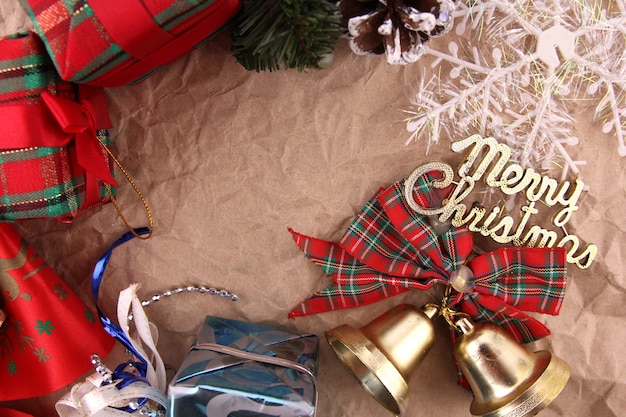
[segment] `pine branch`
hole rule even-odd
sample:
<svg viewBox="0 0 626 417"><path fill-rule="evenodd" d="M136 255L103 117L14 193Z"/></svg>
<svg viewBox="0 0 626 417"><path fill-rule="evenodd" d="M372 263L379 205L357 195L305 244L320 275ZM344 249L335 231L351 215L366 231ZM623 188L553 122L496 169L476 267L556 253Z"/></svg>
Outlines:
<svg viewBox="0 0 626 417"><path fill-rule="evenodd" d="M235 20L231 33L232 43L231 49L238 62L247 69L259 71L264 70L274 71L283 68L297 68L300 72L307 68L322 68L321 60L332 53L342 33L338 8L326 0L243 0L242 10Z"/></svg>

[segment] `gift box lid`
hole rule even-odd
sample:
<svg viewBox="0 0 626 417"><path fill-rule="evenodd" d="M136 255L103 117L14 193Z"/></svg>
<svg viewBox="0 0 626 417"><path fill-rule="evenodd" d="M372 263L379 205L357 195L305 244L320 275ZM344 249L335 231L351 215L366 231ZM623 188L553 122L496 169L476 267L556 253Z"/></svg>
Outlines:
<svg viewBox="0 0 626 417"><path fill-rule="evenodd" d="M222 353L209 351L196 347L207 343L233 347L242 351L272 357L277 357L303 365L314 375L317 371L317 352L319 341L317 336L313 334L304 334L285 329L222 318L211 316L207 316L191 348L173 382L178 384L189 380L224 368L242 364L248 360Z"/></svg>
<svg viewBox="0 0 626 417"><path fill-rule="evenodd" d="M175 60L224 27L241 8L240 0L19 0L45 44L61 78L68 81L105 87L116 87L138 81L147 76L159 67Z"/></svg>

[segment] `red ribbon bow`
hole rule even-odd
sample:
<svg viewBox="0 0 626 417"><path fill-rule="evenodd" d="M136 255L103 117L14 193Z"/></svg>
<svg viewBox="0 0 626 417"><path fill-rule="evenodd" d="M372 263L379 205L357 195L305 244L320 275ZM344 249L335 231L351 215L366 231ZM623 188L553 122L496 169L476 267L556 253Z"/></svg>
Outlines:
<svg viewBox="0 0 626 417"><path fill-rule="evenodd" d="M81 97L79 102L53 95L48 92L40 94L42 99L65 135L56 138L61 140L54 145L43 145L47 146L64 146L75 140L78 163L84 168L86 173L94 175L97 179L114 186L118 186L110 171L103 155L103 149L97 137L97 130L112 128L109 117L103 90L98 88L82 86L80 92Z"/></svg>
<svg viewBox="0 0 626 417"><path fill-rule="evenodd" d="M97 136L97 130L112 128L107 108L106 99L103 89L89 86L79 86L80 101L78 102L46 92L41 93L42 105L2 106L0 113L0 149L15 149L35 147L59 147L66 146L75 140L77 159L79 164L89 176L114 186L118 186L107 165L103 150Z"/></svg>
<svg viewBox="0 0 626 417"><path fill-rule="evenodd" d="M565 294L566 279L565 248L502 248L468 260L473 245L472 232L463 228L452 228L442 233L435 230L428 219L414 212L405 200L403 182L399 182L381 191L366 204L338 244L305 236L292 231L295 241L310 259L332 276L333 284L304 301L290 313L291 317L365 305L413 289L425 290L438 283L448 285L456 271L468 267L471 272L464 291L448 298L447 307L459 305L461 310L477 321L488 320L502 326L521 342L529 342L550 334L546 326L525 312L558 314ZM429 179L422 178L415 184L419 199L431 201L423 194L432 191L428 189Z"/></svg>

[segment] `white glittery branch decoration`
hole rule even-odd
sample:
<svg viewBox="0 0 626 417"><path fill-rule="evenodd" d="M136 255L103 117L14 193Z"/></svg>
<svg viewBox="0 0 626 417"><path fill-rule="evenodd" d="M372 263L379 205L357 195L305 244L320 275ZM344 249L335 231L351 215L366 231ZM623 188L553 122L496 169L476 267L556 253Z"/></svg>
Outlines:
<svg viewBox="0 0 626 417"><path fill-rule="evenodd" d="M624 0L597 1L593 0L525 0L507 1L467 0L458 6L454 16L458 41L425 45L424 58L431 56L431 68L426 68L406 119L407 129L411 134L409 141L428 138L428 146L445 138L452 140L475 133L494 136L512 148L512 158L522 165L540 171L561 169L563 179L570 174L579 175L579 167L587 162L573 159L567 149L580 143L573 133L576 116L570 103L586 102L593 106L594 119L604 133L616 136L618 155L626 156L626 17Z"/></svg>

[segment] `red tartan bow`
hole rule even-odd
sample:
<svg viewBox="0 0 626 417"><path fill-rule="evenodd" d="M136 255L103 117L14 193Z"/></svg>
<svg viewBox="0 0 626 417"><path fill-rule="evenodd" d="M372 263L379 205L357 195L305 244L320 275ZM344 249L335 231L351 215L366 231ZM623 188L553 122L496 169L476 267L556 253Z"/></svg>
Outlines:
<svg viewBox="0 0 626 417"><path fill-rule="evenodd" d="M473 241L471 232L464 228L452 228L439 236L427 219L416 213L407 205L402 181L382 190L366 204L338 244L305 236L290 230L296 242L308 257L332 277L333 285L313 295L290 313L292 317L369 304L412 289L427 289L438 283L448 285L452 274L465 264L472 249ZM565 248L503 248L476 257L466 263L474 275L469 284L470 292L456 294L448 300L448 307L459 305L461 310L477 321L488 320L502 326L521 342L531 342L551 333L546 326L524 312L537 312L557 315L561 307L566 285ZM430 192L428 179L423 177L416 182L417 199L432 200L424 196Z"/></svg>
<svg viewBox="0 0 626 417"><path fill-rule="evenodd" d="M78 162L86 171L104 182L117 187L117 183L113 177L102 153L102 147L98 140L96 131L100 129L106 129L111 127L103 90L93 87L81 86L81 100L78 102L53 95L47 92L42 93L41 97L65 135L64 141L52 146L63 146L75 139Z"/></svg>

